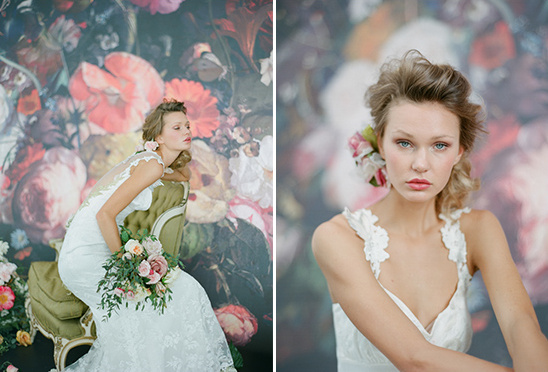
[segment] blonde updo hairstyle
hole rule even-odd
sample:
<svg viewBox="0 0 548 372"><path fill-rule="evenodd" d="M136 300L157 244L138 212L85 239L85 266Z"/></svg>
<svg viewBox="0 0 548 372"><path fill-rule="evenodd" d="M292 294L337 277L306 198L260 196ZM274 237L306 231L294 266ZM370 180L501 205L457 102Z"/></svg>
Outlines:
<svg viewBox="0 0 548 372"><path fill-rule="evenodd" d="M377 83L371 86L366 93L366 100L370 108L375 125L374 130L379 138L383 137L389 111L392 106L400 102L405 101L415 103L438 102L460 119L460 136L459 141L464 150L463 154L459 162L454 166L448 182L444 189L436 196L435 205L437 213L447 214L454 210L462 208L466 205L470 192L479 189L479 180L471 178L471 166L469 155L479 134L486 131L482 127L485 119L485 112L483 106L470 101L472 88L465 76L450 65L430 63L419 51L409 50L401 60L393 60L386 63L382 66L380 76Z"/></svg>
<svg viewBox="0 0 548 372"><path fill-rule="evenodd" d="M187 110L183 102L180 102L174 99L168 100L164 98L164 101L160 104L151 112L147 116L143 125L142 132L142 137L144 141L154 141L161 132L165 123L164 122L164 116L169 113L174 112L182 112L186 115ZM173 169L181 168L191 161L192 158L191 153L187 150L183 150L169 167Z"/></svg>

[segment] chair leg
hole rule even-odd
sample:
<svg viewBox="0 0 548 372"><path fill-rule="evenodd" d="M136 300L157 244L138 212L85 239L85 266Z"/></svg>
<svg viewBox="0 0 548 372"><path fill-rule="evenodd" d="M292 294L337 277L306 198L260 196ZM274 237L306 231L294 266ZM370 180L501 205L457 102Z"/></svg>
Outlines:
<svg viewBox="0 0 548 372"><path fill-rule="evenodd" d="M31 342L33 343L35 339L36 334L38 330L37 323L37 321L32 311L30 296L27 294L25 301L25 309L27 317L29 320Z"/></svg>
<svg viewBox="0 0 548 372"><path fill-rule="evenodd" d="M73 340L68 340L60 337L56 337L54 343L54 358L55 364L57 368L60 372L64 370L66 366L66 360L68 353L72 348L83 345L92 345L94 341L94 337L84 337Z"/></svg>

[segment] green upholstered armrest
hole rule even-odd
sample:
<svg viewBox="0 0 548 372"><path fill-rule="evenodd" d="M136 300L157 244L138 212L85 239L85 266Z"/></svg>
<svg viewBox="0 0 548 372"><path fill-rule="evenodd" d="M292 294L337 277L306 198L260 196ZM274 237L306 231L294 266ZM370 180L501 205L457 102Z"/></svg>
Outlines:
<svg viewBox="0 0 548 372"><path fill-rule="evenodd" d="M134 233L140 230L146 229L158 236L158 237L167 253L178 255L181 241L189 189L188 182L163 181L164 185L156 187L154 191L151 206L148 211L136 211L130 214L124 222L124 225Z"/></svg>

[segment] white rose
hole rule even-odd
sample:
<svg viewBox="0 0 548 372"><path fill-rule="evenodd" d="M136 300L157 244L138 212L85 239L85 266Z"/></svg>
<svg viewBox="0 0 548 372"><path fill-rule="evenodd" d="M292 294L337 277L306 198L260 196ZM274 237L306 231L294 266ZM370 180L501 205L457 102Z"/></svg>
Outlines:
<svg viewBox="0 0 548 372"><path fill-rule="evenodd" d="M134 239L130 239L125 245L124 247L127 252L137 255L141 255L144 251L143 247L138 241Z"/></svg>

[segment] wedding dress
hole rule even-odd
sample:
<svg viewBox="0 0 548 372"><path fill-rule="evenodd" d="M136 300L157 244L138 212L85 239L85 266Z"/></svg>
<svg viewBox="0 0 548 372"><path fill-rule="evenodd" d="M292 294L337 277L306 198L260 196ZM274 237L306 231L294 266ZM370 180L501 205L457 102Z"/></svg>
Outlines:
<svg viewBox="0 0 548 372"><path fill-rule="evenodd" d="M448 250L448 258L457 264L458 280L457 287L448 305L428 326L424 327L418 319L406 305L400 299L379 283L383 289L419 330L428 341L435 345L456 351L465 352L469 349L472 337L471 318L467 308L466 297L471 278L466 262L467 256L464 235L461 231L459 219L462 213L468 213L470 208L454 211L450 216L439 215L445 223L441 230L443 243ZM333 307L334 325L336 337L336 349L338 368L338 372L398 372L397 368L354 326L339 304L335 303ZM346 209L343 213L349 224L364 241L364 248L365 258L369 263L378 282L380 272L380 264L390 257L385 250L388 245L389 238L386 230L375 224L379 219L369 210L363 209L353 212Z"/></svg>
<svg viewBox="0 0 548 372"><path fill-rule="evenodd" d="M131 156L107 173L97 184L69 223L59 259L59 273L65 286L91 308L97 331L97 338L89 352L64 370L70 372L149 372L153 371L172 372L206 372L235 371L225 336L217 320L205 291L191 276L183 272L172 286L172 300L168 302L167 307L162 315L148 304L144 310L135 310L135 306L123 307L106 321L102 320L106 312L100 305L101 294L97 292L98 281L104 276L103 263L112 255L104 240L96 220L97 212L120 185L129 178L131 169L142 161L157 161L165 167L160 156L152 151L145 151ZM161 184L160 179L139 194L116 218L117 225L122 225L125 217L135 210L146 210L151 206L153 188Z"/></svg>

